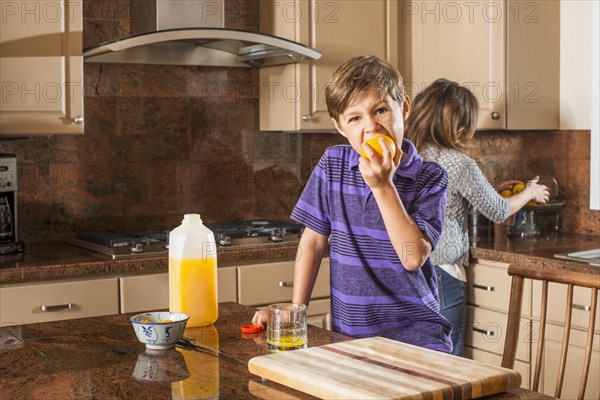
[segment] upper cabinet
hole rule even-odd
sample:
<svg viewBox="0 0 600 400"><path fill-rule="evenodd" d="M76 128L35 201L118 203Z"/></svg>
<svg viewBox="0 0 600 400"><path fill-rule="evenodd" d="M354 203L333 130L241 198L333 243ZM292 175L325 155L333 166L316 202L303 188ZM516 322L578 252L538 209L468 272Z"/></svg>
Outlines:
<svg viewBox="0 0 600 400"><path fill-rule="evenodd" d="M559 129L560 4L559 0L500 0L437 2L418 2L402 0L400 4L400 34L405 44L400 50L400 70L405 76L409 93L414 95L438 78L446 78L467 86L474 92L480 104L478 129Z"/></svg>
<svg viewBox="0 0 600 400"><path fill-rule="evenodd" d="M1 19L0 24L0 72L1 88L0 111L0 137L60 134L80 134L84 133L83 118L83 69L82 46L82 0L54 0L22 1L0 0Z"/></svg>
<svg viewBox="0 0 600 400"><path fill-rule="evenodd" d="M327 111L324 95L324 88L336 68L349 58L360 55L378 55L397 65L398 59L398 0L340 0L326 1L304 0L289 0L276 2L269 0L260 0L260 28L261 32L280 36L318 49L324 55L317 61L276 67L262 68L260 72L260 130L329 130L334 128Z"/></svg>

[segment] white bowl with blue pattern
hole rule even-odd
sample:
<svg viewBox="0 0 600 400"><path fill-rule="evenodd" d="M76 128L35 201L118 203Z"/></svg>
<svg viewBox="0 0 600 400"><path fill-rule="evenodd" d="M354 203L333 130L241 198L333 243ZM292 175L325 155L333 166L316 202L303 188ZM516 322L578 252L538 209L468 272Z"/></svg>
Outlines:
<svg viewBox="0 0 600 400"><path fill-rule="evenodd" d="M159 350L173 348L176 344L183 336L186 325L189 319L189 315L177 312L165 312L151 312L134 315L130 319L136 334L139 341L145 344L147 348Z"/></svg>

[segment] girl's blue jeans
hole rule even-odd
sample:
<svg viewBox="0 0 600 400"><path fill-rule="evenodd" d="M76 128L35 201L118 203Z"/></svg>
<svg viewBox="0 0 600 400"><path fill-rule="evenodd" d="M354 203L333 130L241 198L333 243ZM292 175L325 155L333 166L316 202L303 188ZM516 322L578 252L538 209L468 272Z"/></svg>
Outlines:
<svg viewBox="0 0 600 400"><path fill-rule="evenodd" d="M438 282L438 287L440 299L441 313L450 323L452 327L451 338L453 345L453 349L452 354L459 356L463 355L465 333L467 318L467 283L455 278L437 266L435 266Z"/></svg>

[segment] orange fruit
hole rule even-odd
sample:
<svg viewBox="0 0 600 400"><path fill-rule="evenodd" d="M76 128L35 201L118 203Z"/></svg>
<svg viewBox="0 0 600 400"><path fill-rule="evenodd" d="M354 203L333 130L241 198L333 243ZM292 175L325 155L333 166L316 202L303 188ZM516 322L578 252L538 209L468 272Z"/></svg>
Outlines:
<svg viewBox="0 0 600 400"><path fill-rule="evenodd" d="M512 190L512 193L515 194L516 194L524 190L525 186L523 183L518 183L516 184L515 184Z"/></svg>
<svg viewBox="0 0 600 400"><path fill-rule="evenodd" d="M386 141L389 146L391 150L392 159L396 153L396 146L394 141L390 136L379 134L367 140L363 143L366 143L373 148L379 157L383 157L383 150L380 143L379 144L379 139L382 138ZM368 157L364 149L361 149L361 155L368 159Z"/></svg>
<svg viewBox="0 0 600 400"><path fill-rule="evenodd" d="M538 203L536 201L530 200L532 201L528 201L526 204L526 206L536 206Z"/></svg>
<svg viewBox="0 0 600 400"><path fill-rule="evenodd" d="M500 195L505 198L507 198L511 196L513 194L511 190L507 189L500 191Z"/></svg>

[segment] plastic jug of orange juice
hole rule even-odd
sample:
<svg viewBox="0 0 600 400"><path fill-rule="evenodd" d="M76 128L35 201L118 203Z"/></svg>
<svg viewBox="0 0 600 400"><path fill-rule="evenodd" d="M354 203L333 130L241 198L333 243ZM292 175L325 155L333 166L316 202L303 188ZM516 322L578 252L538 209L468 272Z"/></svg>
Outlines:
<svg viewBox="0 0 600 400"><path fill-rule="evenodd" d="M217 268L217 251L213 233L203 224L199 214L186 214L181 225L170 232L169 237L169 307L170 311L187 313L190 317L186 327L195 327L208 325L214 323L218 317Z"/></svg>

